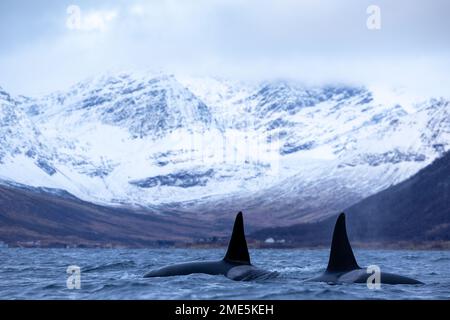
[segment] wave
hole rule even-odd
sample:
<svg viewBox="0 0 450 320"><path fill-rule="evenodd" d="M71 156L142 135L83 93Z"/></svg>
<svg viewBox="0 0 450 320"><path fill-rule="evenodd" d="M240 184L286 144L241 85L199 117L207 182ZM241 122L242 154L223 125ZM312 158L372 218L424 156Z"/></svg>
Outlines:
<svg viewBox="0 0 450 320"><path fill-rule="evenodd" d="M96 266L84 268L82 270L83 273L87 273L99 271L124 270L122 269L124 269L136 266L135 262L131 260L126 260L126 261L101 264Z"/></svg>

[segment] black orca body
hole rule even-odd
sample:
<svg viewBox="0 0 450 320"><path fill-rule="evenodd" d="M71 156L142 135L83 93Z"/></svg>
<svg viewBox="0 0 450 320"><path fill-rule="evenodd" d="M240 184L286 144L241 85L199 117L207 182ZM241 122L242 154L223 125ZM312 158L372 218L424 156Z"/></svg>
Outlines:
<svg viewBox="0 0 450 320"><path fill-rule="evenodd" d="M225 256L222 260L214 261L194 262L190 262L171 265L150 271L143 277L160 277L186 275L197 273L201 273L213 275L224 275L232 280L241 281L247 281L251 280L273 278L279 274L276 272L271 272L259 269L255 267L251 264L247 245L245 237L242 212L239 212L236 217L231 238L229 243L227 252Z"/></svg>
<svg viewBox="0 0 450 320"><path fill-rule="evenodd" d="M316 278L310 279L310 281L316 281L325 282L333 284L352 283L367 283L368 278L373 274L367 271L367 269L359 267L357 263L347 236L345 220L345 214L341 213L337 220L334 230L328 266L325 272L320 276ZM387 284L423 284L420 281L406 277L394 274L380 272L380 283Z"/></svg>

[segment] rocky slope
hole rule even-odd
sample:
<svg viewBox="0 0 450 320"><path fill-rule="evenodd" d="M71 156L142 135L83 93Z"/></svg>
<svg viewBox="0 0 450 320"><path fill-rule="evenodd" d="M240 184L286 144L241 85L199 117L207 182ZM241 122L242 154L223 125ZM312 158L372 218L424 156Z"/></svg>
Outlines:
<svg viewBox="0 0 450 320"><path fill-rule="evenodd" d="M450 242L450 152L405 181L380 192L367 198L345 210L347 214L347 224L350 238L355 242L372 243L406 243L410 244L428 242ZM292 243L307 245L312 245L316 244L325 245L330 242L336 215L320 222L300 224L284 228L277 228L261 230L254 233L251 237L261 240L271 237L286 240Z"/></svg>

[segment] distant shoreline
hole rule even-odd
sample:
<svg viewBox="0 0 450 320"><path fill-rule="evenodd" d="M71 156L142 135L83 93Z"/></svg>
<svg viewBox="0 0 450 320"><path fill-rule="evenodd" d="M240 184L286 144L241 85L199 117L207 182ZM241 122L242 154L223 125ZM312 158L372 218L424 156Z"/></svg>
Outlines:
<svg viewBox="0 0 450 320"><path fill-rule="evenodd" d="M176 242L157 245L139 245L92 243L69 244L59 243L51 243L19 242L14 244L9 244L3 243L0 249L28 248L29 249L220 249L226 249L227 243L223 242L209 244L199 243ZM450 241L433 241L416 243L406 242L376 242L369 243L353 242L354 249L379 250L390 250L435 251L445 251L450 250ZM298 249L306 250L329 249L329 244L306 245L297 243L273 244L269 244L262 242L249 241L249 249L272 249L287 250Z"/></svg>

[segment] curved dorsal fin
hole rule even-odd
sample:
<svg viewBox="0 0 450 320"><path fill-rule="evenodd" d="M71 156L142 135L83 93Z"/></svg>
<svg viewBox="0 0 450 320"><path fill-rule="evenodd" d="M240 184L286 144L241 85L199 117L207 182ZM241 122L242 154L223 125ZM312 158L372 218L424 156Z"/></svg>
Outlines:
<svg viewBox="0 0 450 320"><path fill-rule="evenodd" d="M331 247L329 261L327 271L332 272L341 272L353 270L360 269L357 263L350 244L348 238L346 229L345 218L345 214L341 213L338 218L335 225Z"/></svg>
<svg viewBox="0 0 450 320"><path fill-rule="evenodd" d="M242 212L239 212L236 217L231 238L229 243L227 252L224 258L224 260L246 264L250 264L250 256L249 256L247 244L244 231L243 217Z"/></svg>

